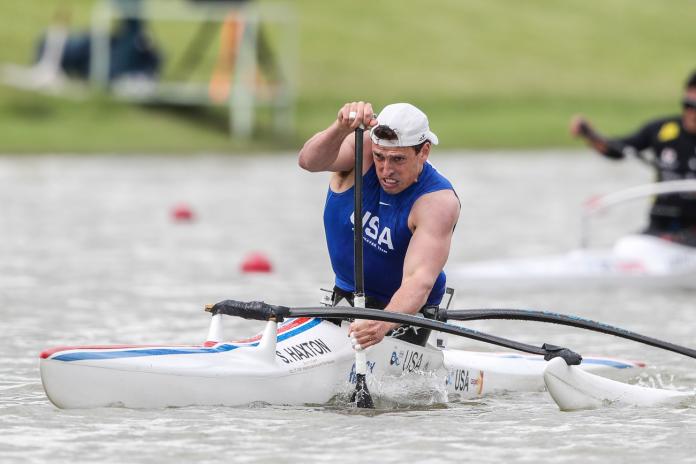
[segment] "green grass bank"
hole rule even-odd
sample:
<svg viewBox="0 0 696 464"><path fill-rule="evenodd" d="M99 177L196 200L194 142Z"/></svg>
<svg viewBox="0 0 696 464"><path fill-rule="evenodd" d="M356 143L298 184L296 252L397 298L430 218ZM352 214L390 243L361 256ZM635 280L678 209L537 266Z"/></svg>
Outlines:
<svg viewBox="0 0 696 464"><path fill-rule="evenodd" d="M296 131L288 137L275 138L264 127L250 140L231 140L226 131L227 123L222 110L188 112L124 104L99 95L82 101L31 93L0 85L0 153L87 152L240 152L298 148L309 135L329 124L342 102L355 99L371 100L377 108L394 101L411 101L427 112L444 148L520 148L578 146L567 134L568 117L577 112L590 116L605 133L626 132L652 116L677 112L683 79L696 65L694 56L696 4L689 0L638 3L634 0L440 0L429 2L402 0L335 2L299 0L290 3L297 14L299 38L297 81ZM70 8L75 30L86 27L93 0L8 0L1 3L0 62L30 63L37 38L49 23L58 5ZM172 40L156 23L152 25L153 36L168 58L180 53L189 30Z"/></svg>

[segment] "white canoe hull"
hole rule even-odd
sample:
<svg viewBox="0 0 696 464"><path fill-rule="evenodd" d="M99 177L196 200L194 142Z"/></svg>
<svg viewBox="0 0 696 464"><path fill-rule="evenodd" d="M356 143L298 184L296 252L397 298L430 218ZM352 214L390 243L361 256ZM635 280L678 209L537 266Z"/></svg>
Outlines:
<svg viewBox="0 0 696 464"><path fill-rule="evenodd" d="M447 272L449 280L455 287L465 289L490 287L523 289L544 288L568 288L628 286L647 286L696 289L696 249L648 235L630 235L618 240L612 250L575 250L566 254L528 258L491 260L450 267Z"/></svg>
<svg viewBox="0 0 696 464"><path fill-rule="evenodd" d="M679 404L695 398L694 393L645 387L618 382L586 372L574 366L568 366L562 359L556 358L547 363L543 376L549 393L560 409L566 411L589 409L594 409L609 405L614 406L659 406Z"/></svg>
<svg viewBox="0 0 696 464"><path fill-rule="evenodd" d="M325 404L337 395L349 393L355 381L354 354L347 336L347 327L316 319L302 318L288 320L277 327L270 321L263 335L239 342L222 343L211 342L198 346L130 346L58 348L42 353L40 364L42 383L49 399L59 408L89 408L111 406L135 408L154 408L197 405L217 405L238 406L258 402L274 404ZM408 376L427 380L429 387L444 393L445 399L470 398L502 391L539 391L544 389L543 373L546 362L538 356L513 353L480 353L415 346L396 339L385 339L382 343L367 350L369 387L374 396L380 396L381 385L388 383L390 378ZM630 376L641 364L603 358L586 358L582 368L615 378Z"/></svg>

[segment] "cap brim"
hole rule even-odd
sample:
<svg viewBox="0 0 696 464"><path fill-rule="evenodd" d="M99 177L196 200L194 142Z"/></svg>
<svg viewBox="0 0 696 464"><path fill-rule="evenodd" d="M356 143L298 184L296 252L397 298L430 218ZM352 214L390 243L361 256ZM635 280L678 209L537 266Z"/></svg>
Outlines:
<svg viewBox="0 0 696 464"><path fill-rule="evenodd" d="M428 140L434 145L438 145L439 141L438 136L437 138L436 134L431 131L429 131L428 134Z"/></svg>

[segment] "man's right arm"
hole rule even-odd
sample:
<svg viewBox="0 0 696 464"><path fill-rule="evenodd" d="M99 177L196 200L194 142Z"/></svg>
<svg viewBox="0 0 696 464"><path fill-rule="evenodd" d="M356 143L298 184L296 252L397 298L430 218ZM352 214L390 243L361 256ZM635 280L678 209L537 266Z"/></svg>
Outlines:
<svg viewBox="0 0 696 464"><path fill-rule="evenodd" d="M329 171L334 172L344 172L349 171L353 168L354 142L350 136L351 131L344 128L336 120L333 124L323 131L316 134L305 143L299 154L298 164L302 168L311 172Z"/></svg>
<svg viewBox="0 0 696 464"><path fill-rule="evenodd" d="M355 161L354 155L355 145L354 138L350 136L361 123L368 128L376 124L371 104L362 102L352 102L344 105L339 111L336 120L326 129L316 134L305 143L299 154L298 164L304 169L311 172L327 171L334 172L351 172Z"/></svg>

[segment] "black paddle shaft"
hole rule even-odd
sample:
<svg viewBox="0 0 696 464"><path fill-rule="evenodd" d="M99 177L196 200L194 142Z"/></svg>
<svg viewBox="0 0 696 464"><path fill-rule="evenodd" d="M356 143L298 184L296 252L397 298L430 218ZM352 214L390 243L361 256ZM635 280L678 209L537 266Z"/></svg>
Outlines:
<svg viewBox="0 0 696 464"><path fill-rule="evenodd" d="M363 157L363 141L364 129L361 123L355 131L355 155L354 178L354 290L354 305L359 306L364 306L363 244L362 201L363 179L362 175ZM366 360L363 354L356 351L356 387L351 398L358 408L374 409L374 404L367 386L366 371Z"/></svg>
<svg viewBox="0 0 696 464"><path fill-rule="evenodd" d="M354 193L354 268L355 296L360 297L364 296L363 250L362 225L362 219L363 215L362 210L362 199L363 179L362 175L363 157L363 138L364 130L362 126L355 129L355 142Z"/></svg>

